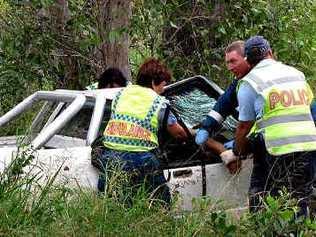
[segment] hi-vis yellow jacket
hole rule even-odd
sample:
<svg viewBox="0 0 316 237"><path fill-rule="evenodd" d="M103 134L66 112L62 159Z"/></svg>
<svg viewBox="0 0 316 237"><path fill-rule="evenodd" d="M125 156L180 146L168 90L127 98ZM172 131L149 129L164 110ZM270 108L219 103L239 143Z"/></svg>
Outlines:
<svg viewBox="0 0 316 237"><path fill-rule="evenodd" d="M120 91L112 103L112 112L110 120L107 125L104 132L104 145L108 148L118 150L136 152L142 152L149 151L158 147L158 125L159 127L158 115L159 111L166 100L162 97L155 93L152 89L143 87L136 85L130 85Z"/></svg>
<svg viewBox="0 0 316 237"><path fill-rule="evenodd" d="M241 81L241 83L247 81L264 99L263 117L255 123L254 131L263 134L267 150L271 155L280 155L298 152L316 150L316 129L310 111L310 105L313 98L313 94L309 86L305 80L304 74L294 68L275 61L271 59L267 59L262 61L255 67Z"/></svg>

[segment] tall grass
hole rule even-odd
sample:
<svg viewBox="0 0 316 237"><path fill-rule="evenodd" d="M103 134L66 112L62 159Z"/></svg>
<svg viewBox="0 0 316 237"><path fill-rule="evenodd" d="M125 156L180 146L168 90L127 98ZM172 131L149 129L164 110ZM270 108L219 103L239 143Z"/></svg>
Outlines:
<svg viewBox="0 0 316 237"><path fill-rule="evenodd" d="M159 202L154 202L142 186L135 192L121 191L126 188L126 176L117 171L104 194L99 194L94 191L55 185L55 175L45 184L39 184L40 174L23 174L22 167L29 163L30 154L22 152L9 168L4 171L0 177L0 236L264 236L278 236L293 233L303 236L315 236L316 223L310 220L294 219L295 202L289 201L287 195L283 195L280 199L267 198L265 211L253 215L247 214L242 215L240 219L236 219L230 215L218 205L214 205L211 198L206 197L195 201L194 209L189 212L178 212L174 204L170 208L166 208ZM129 199L123 198L122 195L129 195Z"/></svg>

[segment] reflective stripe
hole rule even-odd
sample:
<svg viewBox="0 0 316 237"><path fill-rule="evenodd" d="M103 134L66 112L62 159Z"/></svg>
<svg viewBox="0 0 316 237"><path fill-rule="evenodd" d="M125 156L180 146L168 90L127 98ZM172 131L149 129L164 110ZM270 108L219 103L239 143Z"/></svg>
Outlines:
<svg viewBox="0 0 316 237"><path fill-rule="evenodd" d="M121 95L124 90L125 89L123 89L119 91L115 97L112 102L112 111L116 111L117 104L119 99Z"/></svg>
<svg viewBox="0 0 316 237"><path fill-rule="evenodd" d="M119 92L112 102L112 112L110 121L104 131L104 138L103 142L106 147L117 150L134 151L147 151L157 147L158 145L158 139L157 135L158 131L158 112L163 104L166 102L164 98L158 95L149 88L144 88L136 85L134 86L129 86Z"/></svg>
<svg viewBox="0 0 316 237"><path fill-rule="evenodd" d="M311 121L312 119L311 114L300 114L298 115L284 115L276 117L272 117L268 119L259 121L257 123L257 128L262 129L267 127L273 125L281 123L295 122L302 121Z"/></svg>
<svg viewBox="0 0 316 237"><path fill-rule="evenodd" d="M283 138L275 140L270 140L266 141L267 148L279 146L290 144L298 143L309 142L315 142L316 140L316 135L298 135L300 136L296 136L285 138ZM316 151L316 148L315 149Z"/></svg>
<svg viewBox="0 0 316 237"><path fill-rule="evenodd" d="M105 136L103 140L105 142L124 144L133 146L138 147L146 147L153 148L157 147L157 144L153 142L149 141L142 140L138 139L125 138L119 137L109 136ZM117 147L118 149L118 146Z"/></svg>
<svg viewBox="0 0 316 237"><path fill-rule="evenodd" d="M127 115L124 114L112 113L111 119L114 120L121 120L129 122L135 123L148 130L154 133L158 132L157 131L157 128L155 128L151 125L151 121L156 112L159 107L159 105L164 101L159 97L158 97L154 100L153 104L148 112L146 116L143 120L126 114ZM116 108L117 102L118 101L114 101L113 109L114 108Z"/></svg>
<svg viewBox="0 0 316 237"><path fill-rule="evenodd" d="M153 117L158 108L161 104L162 102L163 104L163 101L161 97L157 96L153 103L151 108L148 112L144 120L144 122L152 123L151 122L151 120Z"/></svg>
<svg viewBox="0 0 316 237"><path fill-rule="evenodd" d="M259 92L261 92L270 87L276 84L280 85L280 84L292 82L305 82L305 79L301 77L288 77L276 78L278 79L264 81L259 77L251 73L250 73L247 75L247 79L250 80L254 82L256 86L256 90Z"/></svg>
<svg viewBox="0 0 316 237"><path fill-rule="evenodd" d="M114 120L121 120L133 123L135 123L140 126L147 129L148 130L154 133L155 132L157 131L151 124L146 121L130 116L131 115L114 114L111 119Z"/></svg>
<svg viewBox="0 0 316 237"><path fill-rule="evenodd" d="M218 111L212 110L208 113L208 117L209 116L213 118L220 124L222 123L224 119L223 119L222 115L217 112Z"/></svg>

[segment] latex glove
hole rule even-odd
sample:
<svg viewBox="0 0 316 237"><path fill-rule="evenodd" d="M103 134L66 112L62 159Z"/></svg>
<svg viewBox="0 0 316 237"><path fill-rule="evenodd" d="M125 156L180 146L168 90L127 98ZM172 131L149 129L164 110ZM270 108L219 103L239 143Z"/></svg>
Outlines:
<svg viewBox="0 0 316 237"><path fill-rule="evenodd" d="M199 129L196 134L195 139L195 141L197 145L201 145L205 143L208 139L209 137L209 132L207 130L203 129Z"/></svg>
<svg viewBox="0 0 316 237"><path fill-rule="evenodd" d="M224 142L224 147L227 149L233 149L235 141L236 140L232 140L230 141L229 141L225 143Z"/></svg>
<svg viewBox="0 0 316 237"><path fill-rule="evenodd" d="M238 160L238 157L234 154L232 150L230 149L231 150L227 150L221 153L220 156L222 160L225 164L225 165L229 165L228 164L237 160Z"/></svg>

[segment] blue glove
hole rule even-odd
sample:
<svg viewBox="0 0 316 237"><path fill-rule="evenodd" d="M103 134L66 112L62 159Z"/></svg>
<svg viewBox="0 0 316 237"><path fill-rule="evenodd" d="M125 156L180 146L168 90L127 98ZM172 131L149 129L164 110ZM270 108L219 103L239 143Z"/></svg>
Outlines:
<svg viewBox="0 0 316 237"><path fill-rule="evenodd" d="M196 134L195 141L197 145L201 145L205 143L209 137L209 132L207 130L203 129L199 129Z"/></svg>
<svg viewBox="0 0 316 237"><path fill-rule="evenodd" d="M232 140L230 141L229 141L225 143L224 142L224 147L227 149L233 149L235 141L236 140Z"/></svg>

